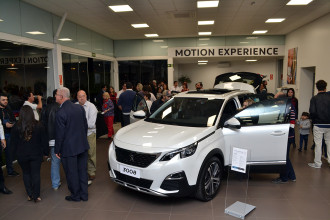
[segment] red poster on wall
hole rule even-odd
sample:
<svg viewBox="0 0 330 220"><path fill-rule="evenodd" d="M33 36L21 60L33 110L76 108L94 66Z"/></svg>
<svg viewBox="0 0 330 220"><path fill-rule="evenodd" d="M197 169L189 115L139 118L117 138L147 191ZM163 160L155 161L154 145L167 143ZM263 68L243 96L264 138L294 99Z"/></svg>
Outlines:
<svg viewBox="0 0 330 220"><path fill-rule="evenodd" d="M59 83L62 87L63 83L63 76L61 75L59 75Z"/></svg>
<svg viewBox="0 0 330 220"><path fill-rule="evenodd" d="M273 74L270 74L270 80L273 80Z"/></svg>

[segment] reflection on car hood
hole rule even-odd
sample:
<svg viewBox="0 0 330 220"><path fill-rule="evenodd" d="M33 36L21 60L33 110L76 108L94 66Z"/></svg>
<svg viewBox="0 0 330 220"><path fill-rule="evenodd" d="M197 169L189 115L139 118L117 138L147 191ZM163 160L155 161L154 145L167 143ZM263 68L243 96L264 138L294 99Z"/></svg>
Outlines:
<svg viewBox="0 0 330 220"><path fill-rule="evenodd" d="M115 136L114 143L116 146L124 148L128 150L139 151L150 153L166 151L170 149L177 149L189 145L211 133L214 129L214 127L191 127L170 125L147 122L142 120L137 122L123 128L118 131Z"/></svg>

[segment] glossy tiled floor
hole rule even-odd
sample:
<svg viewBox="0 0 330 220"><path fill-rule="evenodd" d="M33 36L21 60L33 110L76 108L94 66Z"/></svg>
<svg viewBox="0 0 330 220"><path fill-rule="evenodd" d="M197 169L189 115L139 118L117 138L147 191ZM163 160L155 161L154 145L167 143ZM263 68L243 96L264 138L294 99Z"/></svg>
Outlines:
<svg viewBox="0 0 330 220"><path fill-rule="evenodd" d="M9 195L0 194L0 219L48 219L64 220L69 219L94 219L99 220L103 219L144 220L196 220L202 220L237 219L224 213L225 208L237 201L245 202L256 206L255 210L248 215L245 219L262 220L330 220L330 170L325 160L322 169L314 169L307 166L307 162L312 162L313 154L310 148L305 152L301 153L292 148L291 157L298 181L285 184L274 184L270 181L278 175L272 174L251 174L249 181L240 178L234 174L230 174L227 180L223 183L219 193L215 199L207 203L198 201L192 198L159 198L135 192L117 185L110 180L107 170L107 152L109 141L105 139L97 139L97 178L89 188L89 202L68 202L63 199L68 193L65 177L62 170L62 187L57 191L52 191L50 180L50 162L45 162L42 166L42 178L41 195L43 200L38 203L28 202L21 177L9 177L5 176L6 184L15 194ZM16 163L16 170L21 171Z"/></svg>

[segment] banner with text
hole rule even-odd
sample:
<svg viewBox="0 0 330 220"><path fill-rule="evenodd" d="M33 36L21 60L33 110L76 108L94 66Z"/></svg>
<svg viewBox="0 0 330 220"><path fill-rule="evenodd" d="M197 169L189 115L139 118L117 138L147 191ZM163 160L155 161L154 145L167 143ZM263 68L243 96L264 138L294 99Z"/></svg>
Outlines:
<svg viewBox="0 0 330 220"><path fill-rule="evenodd" d="M0 65L22 64L42 64L47 63L48 59L48 57L46 56L28 56L22 57L18 56L16 57L0 57Z"/></svg>
<svg viewBox="0 0 330 220"><path fill-rule="evenodd" d="M245 56L249 57L254 56L284 56L284 45L270 45L266 46L236 46L214 47L193 47L171 48L168 49L168 56L173 57L236 57Z"/></svg>

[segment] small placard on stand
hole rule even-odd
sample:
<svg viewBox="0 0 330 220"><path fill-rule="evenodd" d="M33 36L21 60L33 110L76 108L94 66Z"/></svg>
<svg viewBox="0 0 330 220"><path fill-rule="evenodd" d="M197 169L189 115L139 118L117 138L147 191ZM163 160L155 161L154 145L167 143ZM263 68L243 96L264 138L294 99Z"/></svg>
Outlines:
<svg viewBox="0 0 330 220"><path fill-rule="evenodd" d="M249 174L250 169L247 169L247 164L248 158L250 159L251 158L251 154L250 150L241 148L231 147L231 164L230 171L228 168L228 172L232 171L242 173L246 173L248 174L247 183L246 181L245 199L246 201L248 188ZM226 208L225 209L225 213L232 216L237 218L244 219L246 215L247 215L253 210L257 207L243 202L236 201L235 203ZM229 176L228 174L227 185L227 190L226 190L228 193L229 181ZM227 205L227 192L226 195L226 202L225 202Z"/></svg>

